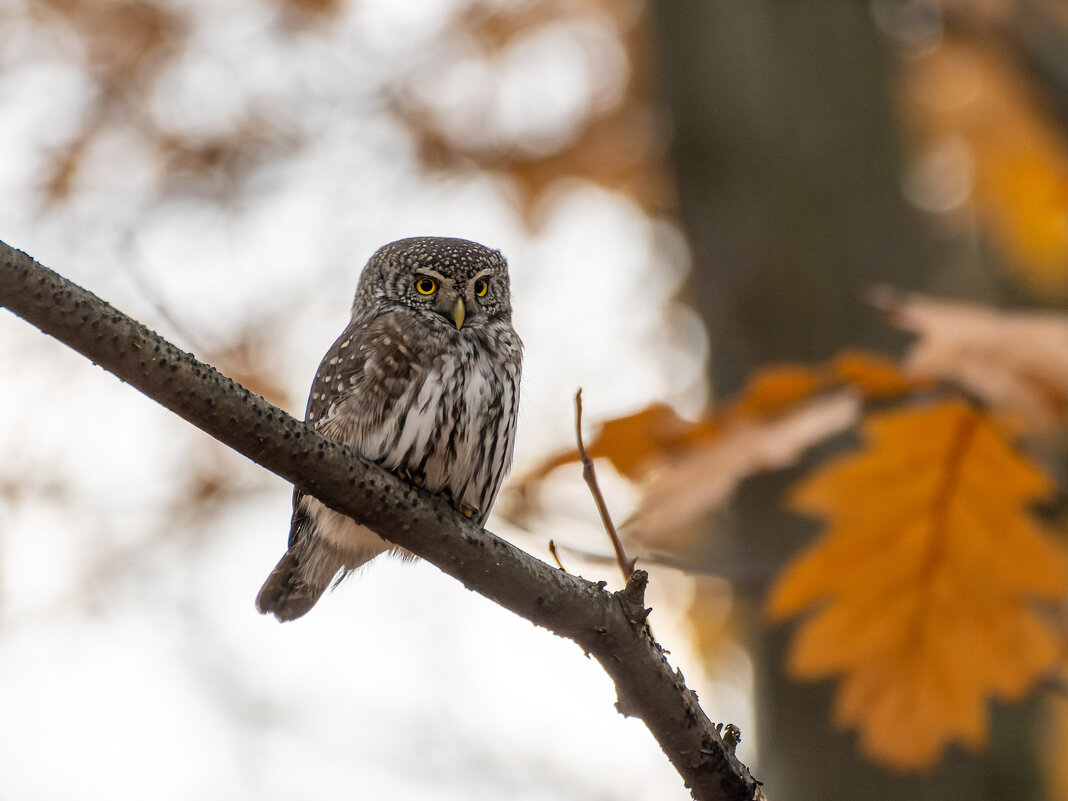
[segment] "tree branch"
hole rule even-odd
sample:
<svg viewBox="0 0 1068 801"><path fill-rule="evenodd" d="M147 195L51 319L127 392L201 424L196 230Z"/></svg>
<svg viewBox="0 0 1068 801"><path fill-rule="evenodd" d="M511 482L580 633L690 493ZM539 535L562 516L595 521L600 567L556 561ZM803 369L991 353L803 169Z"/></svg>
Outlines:
<svg viewBox="0 0 1068 801"><path fill-rule="evenodd" d="M648 573L635 570L624 590L610 594L604 587L552 567L510 545L453 511L443 499L414 488L322 436L86 291L34 262L29 256L0 242L0 304L64 343L220 441L393 542L428 560L473 590L534 623L572 640L600 662L617 686L619 712L643 720L698 801L738 801L762 798L761 789L708 719L679 672L672 670L659 646L646 634L644 596Z"/></svg>

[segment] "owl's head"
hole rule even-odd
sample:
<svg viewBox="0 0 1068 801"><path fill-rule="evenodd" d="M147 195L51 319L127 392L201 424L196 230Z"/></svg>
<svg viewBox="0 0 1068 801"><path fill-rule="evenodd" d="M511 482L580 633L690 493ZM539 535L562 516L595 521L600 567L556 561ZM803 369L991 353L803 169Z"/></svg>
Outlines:
<svg viewBox="0 0 1068 801"><path fill-rule="evenodd" d="M481 328L493 321L511 322L511 309L509 279L506 260L499 252L469 240L439 237L418 237L399 240L382 247L371 257L361 276L352 309L353 321L363 316L401 307L413 309L434 323L461 330Z"/></svg>

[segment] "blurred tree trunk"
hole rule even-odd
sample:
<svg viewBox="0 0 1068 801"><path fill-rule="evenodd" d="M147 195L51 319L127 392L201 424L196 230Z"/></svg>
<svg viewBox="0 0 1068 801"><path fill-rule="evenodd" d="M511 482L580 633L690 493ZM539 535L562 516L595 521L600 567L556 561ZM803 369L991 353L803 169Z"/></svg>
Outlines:
<svg viewBox="0 0 1068 801"><path fill-rule="evenodd" d="M863 299L873 285L884 282L903 288L927 287L951 254L940 250L901 195L899 146L889 87L889 59L865 3L836 0L690 0L647 5L658 47L662 95L672 119L674 165L679 186L682 218L694 253L693 298L712 338L712 382L719 398L736 391L754 369L771 362L824 359L847 345L892 349L901 343ZM787 627L768 631L761 621L759 596L745 602L757 683L759 763L755 771L777 801L965 799L1040 799L1029 715L1018 710L996 713L993 749L977 758L954 749L934 775L904 776L886 773L856 753L855 738L830 727L832 685L797 685L783 676ZM780 494L792 476L779 475L748 482L730 515L730 532L693 558L710 573L724 563L743 563L747 575L769 575L813 536L814 526L778 511Z"/></svg>

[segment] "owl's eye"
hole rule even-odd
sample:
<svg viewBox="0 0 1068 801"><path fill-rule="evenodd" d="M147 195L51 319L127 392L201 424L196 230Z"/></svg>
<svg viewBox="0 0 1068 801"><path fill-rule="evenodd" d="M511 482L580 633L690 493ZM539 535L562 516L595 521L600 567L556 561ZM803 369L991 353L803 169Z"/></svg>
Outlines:
<svg viewBox="0 0 1068 801"><path fill-rule="evenodd" d="M479 279L474 286L475 295L479 297L484 297L488 291L488 281L481 279Z"/></svg>
<svg viewBox="0 0 1068 801"><path fill-rule="evenodd" d="M416 290L422 295L431 295L437 290L437 284L435 280L427 277L423 277L418 280L415 285Z"/></svg>

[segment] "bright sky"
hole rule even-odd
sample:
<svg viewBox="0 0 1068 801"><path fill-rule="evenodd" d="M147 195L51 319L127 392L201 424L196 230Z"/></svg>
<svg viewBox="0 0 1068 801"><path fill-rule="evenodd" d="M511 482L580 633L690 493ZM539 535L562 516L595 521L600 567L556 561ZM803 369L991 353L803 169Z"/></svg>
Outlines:
<svg viewBox="0 0 1068 801"><path fill-rule="evenodd" d="M0 314L0 799L270 798L538 799L689 798L679 779L643 725L616 714L611 681L579 649L498 608L427 564L374 563L296 623L283 626L256 614L252 599L285 546L291 489L10 314ZM77 130L92 90L71 43L22 24L4 33L0 90L0 236L204 358L251 324L268 321L261 357L299 416L318 360L344 325L359 269L377 246L402 236L432 234L470 237L501 249L511 262L517 327L527 345L517 469L571 442L571 394L582 385L589 421L665 399L692 413L703 403L703 338L692 315L673 300L687 267L679 234L621 197L581 183L562 187L546 201L535 233L523 226L504 180L490 176L430 178L418 171L408 135L382 110L382 86L438 48L465 46L441 37L455 3L357 2L324 32L285 34L267 3L234 2L224 7L204 1L194 14L193 47L162 76L153 112L162 125L208 132L250 106L269 107L308 139L307 148L256 173L240 198L226 207L194 194L158 196L158 168L130 129L105 133L87 159L72 202L45 209L34 197L42 163ZM448 109L483 108L469 94L492 98L490 122L507 136L565 137L582 113L619 90L622 63L608 21L589 16L528 36L497 66L466 57L433 88ZM651 591L656 631L714 718L747 726L744 693L734 685L715 691L687 647L683 610L689 584L660 572ZM231 503L184 506L190 480L207 474L240 491ZM490 528L544 558L549 537L568 542L573 530L554 525L530 536L491 519ZM573 521L574 541L597 539L593 510L578 502L585 520ZM614 569L577 565L587 577L617 581Z"/></svg>

